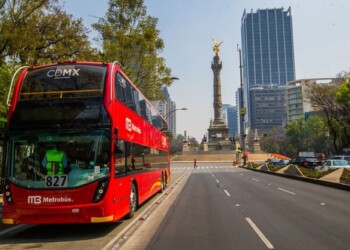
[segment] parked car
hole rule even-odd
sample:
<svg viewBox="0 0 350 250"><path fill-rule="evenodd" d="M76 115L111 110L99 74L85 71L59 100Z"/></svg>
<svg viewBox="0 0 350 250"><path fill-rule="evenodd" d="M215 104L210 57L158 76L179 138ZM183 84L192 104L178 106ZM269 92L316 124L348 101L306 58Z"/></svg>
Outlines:
<svg viewBox="0 0 350 250"><path fill-rule="evenodd" d="M278 164L280 160L279 159L269 158L271 159L267 159L266 162L268 164L274 165L278 165Z"/></svg>
<svg viewBox="0 0 350 250"><path fill-rule="evenodd" d="M321 168L333 169L342 168L350 168L349 162L347 160L339 159L329 159L324 161Z"/></svg>
<svg viewBox="0 0 350 250"><path fill-rule="evenodd" d="M284 166L289 164L290 162L291 161L286 159L283 159L279 160L280 161L276 164L279 166Z"/></svg>
<svg viewBox="0 0 350 250"><path fill-rule="evenodd" d="M323 163L322 162L318 157L308 157L299 156L292 158L292 159L290 163L296 165L297 165L308 168L316 168L314 167L319 166Z"/></svg>
<svg viewBox="0 0 350 250"><path fill-rule="evenodd" d="M332 156L331 159L338 159L347 160L350 164L350 155L334 155L336 156Z"/></svg>

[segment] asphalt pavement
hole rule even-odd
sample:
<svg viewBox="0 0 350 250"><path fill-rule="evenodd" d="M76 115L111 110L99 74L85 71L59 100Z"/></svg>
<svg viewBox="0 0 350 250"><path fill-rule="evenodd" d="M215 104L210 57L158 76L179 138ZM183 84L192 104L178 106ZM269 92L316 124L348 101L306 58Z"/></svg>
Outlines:
<svg viewBox="0 0 350 250"><path fill-rule="evenodd" d="M350 243L350 226L346 219L350 216L348 205L350 201L350 192L279 177L230 166L222 166L222 163L201 163L197 169L192 169L189 177L178 195L171 204L163 207L164 218L157 223L152 223L154 234L149 235L148 243L138 247L127 245L122 249L283 249L349 249ZM185 166L172 164L172 170ZM134 237L128 241L136 243L137 232ZM141 231L148 232L147 222ZM192 164L187 166L192 168Z"/></svg>

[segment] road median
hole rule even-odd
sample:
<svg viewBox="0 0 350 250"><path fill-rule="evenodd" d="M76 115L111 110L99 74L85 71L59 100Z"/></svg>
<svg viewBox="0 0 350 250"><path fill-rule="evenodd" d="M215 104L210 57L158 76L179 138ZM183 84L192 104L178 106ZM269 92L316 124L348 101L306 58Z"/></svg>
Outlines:
<svg viewBox="0 0 350 250"><path fill-rule="evenodd" d="M342 183L340 183L340 179L341 173L343 169L339 169L332 172L318 179L316 178L311 178L304 175L298 166L291 164L283 167L284 171L272 171L267 167L263 167L263 165L267 166L267 164L261 164L260 166L254 167L252 162L247 164L239 167L253 171L265 173L296 180L317 184L344 190L350 191L350 185Z"/></svg>

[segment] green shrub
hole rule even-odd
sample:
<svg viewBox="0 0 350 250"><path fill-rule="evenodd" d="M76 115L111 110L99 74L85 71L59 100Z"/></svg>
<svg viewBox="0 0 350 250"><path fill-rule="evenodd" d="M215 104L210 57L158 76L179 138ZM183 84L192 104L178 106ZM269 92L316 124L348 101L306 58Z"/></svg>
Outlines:
<svg viewBox="0 0 350 250"><path fill-rule="evenodd" d="M344 170L340 178L341 181L350 181L350 170L348 169L344 169Z"/></svg>
<svg viewBox="0 0 350 250"><path fill-rule="evenodd" d="M260 166L262 166L258 164L253 162L248 163L254 168L256 169L257 168Z"/></svg>
<svg viewBox="0 0 350 250"><path fill-rule="evenodd" d="M270 171L275 172L285 167L286 166L278 166L271 164L267 164L268 167Z"/></svg>
<svg viewBox="0 0 350 250"><path fill-rule="evenodd" d="M329 170L321 172L317 170L313 169L311 169L303 167L299 167L300 171L302 172L304 176L311 178L319 179L320 178L336 170L332 169L334 170Z"/></svg>

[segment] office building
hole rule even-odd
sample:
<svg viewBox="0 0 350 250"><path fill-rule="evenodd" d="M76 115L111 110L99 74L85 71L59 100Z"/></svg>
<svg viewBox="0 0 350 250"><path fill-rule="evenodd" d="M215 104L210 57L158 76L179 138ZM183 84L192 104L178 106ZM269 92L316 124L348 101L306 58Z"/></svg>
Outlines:
<svg viewBox="0 0 350 250"><path fill-rule="evenodd" d="M287 118L287 122L292 121L301 118L306 119L311 114L315 111L312 106L307 97L307 92L309 84L331 84L334 78L314 78L310 79L300 79L288 82L286 89L286 96Z"/></svg>
<svg viewBox="0 0 350 250"><path fill-rule="evenodd" d="M247 126L251 130L266 130L283 125L286 121L286 108L284 104L286 83L295 79L295 73L293 39L293 33L291 9L276 8L274 9L259 9L255 12L248 13L244 11L241 22L243 78L244 103L247 110L247 114L245 118Z"/></svg>
<svg viewBox="0 0 350 250"><path fill-rule="evenodd" d="M222 107L222 118L226 123L228 127L229 131L228 130L229 137L237 137L238 133L237 131L238 131L237 111L236 107L232 105L228 104L223 104Z"/></svg>
<svg viewBox="0 0 350 250"><path fill-rule="evenodd" d="M176 104L175 102L171 100L169 92L167 87L163 87L162 90L164 96L164 100L152 101L153 104L161 115L165 118L168 124L168 129L174 137L175 135L176 137L176 114L175 109L176 111Z"/></svg>

